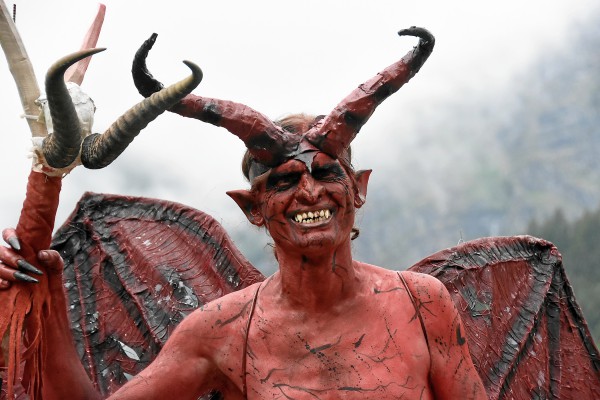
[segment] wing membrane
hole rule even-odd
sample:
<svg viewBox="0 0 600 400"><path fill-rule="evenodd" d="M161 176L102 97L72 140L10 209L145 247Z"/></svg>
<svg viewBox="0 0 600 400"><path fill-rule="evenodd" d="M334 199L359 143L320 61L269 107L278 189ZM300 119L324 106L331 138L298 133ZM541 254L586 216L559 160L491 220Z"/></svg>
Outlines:
<svg viewBox="0 0 600 400"><path fill-rule="evenodd" d="M180 204L151 199L86 193L69 219L56 233L52 247L59 251L65 260L64 278L70 305L69 311L78 351L85 367L103 393L110 393L150 363L180 321L193 310L214 299L264 279L239 252L221 226L209 215Z"/></svg>
<svg viewBox="0 0 600 400"><path fill-rule="evenodd" d="M445 284L459 310L467 331L467 337L472 357L491 399L553 399L596 398L600 392L600 357L566 276L560 253L550 242L527 236L516 237L484 238L436 253L413 266L411 270L433 275Z"/></svg>

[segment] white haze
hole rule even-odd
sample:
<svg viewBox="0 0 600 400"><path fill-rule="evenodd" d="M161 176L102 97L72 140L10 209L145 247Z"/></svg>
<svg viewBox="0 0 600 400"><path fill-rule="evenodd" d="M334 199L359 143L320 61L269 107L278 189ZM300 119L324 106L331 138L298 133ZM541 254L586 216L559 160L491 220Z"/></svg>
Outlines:
<svg viewBox="0 0 600 400"><path fill-rule="evenodd" d="M374 179L386 179L378 173L394 162L394 149L417 140L411 134L418 129L419 117L424 109L451 104L455 98L483 92L492 95L540 54L563 44L567 29L572 29L594 4L593 0L571 1L524 1L485 2L472 0L457 2L435 1L262 1L106 1L106 17L98 45L109 49L93 59L82 88L93 98L97 106L95 131L105 130L121 113L140 100L129 73L133 56L139 45L155 31L160 35L147 63L154 76L168 84L189 74L181 60L195 61L204 70L204 80L193 93L245 103L273 118L292 112L327 113L351 90L406 53L417 40L397 37L397 30L414 25L426 27L436 36L436 49L419 74L406 86L380 106L354 143L356 167L375 169ZM101 172L79 168L64 180L57 225L63 222L85 191L115 193L163 198L185 203L214 215L232 232L249 225L224 191L248 186L241 175L239 165L245 147L236 137L219 128L167 113L142 132L120 159ZM41 85L47 66L62 56L78 49L98 6L96 1L80 0L17 0L17 24ZM31 160L27 160L29 134L26 122L18 117L22 113L17 91L5 61L0 61L0 193L0 227L14 226L18 219Z"/></svg>

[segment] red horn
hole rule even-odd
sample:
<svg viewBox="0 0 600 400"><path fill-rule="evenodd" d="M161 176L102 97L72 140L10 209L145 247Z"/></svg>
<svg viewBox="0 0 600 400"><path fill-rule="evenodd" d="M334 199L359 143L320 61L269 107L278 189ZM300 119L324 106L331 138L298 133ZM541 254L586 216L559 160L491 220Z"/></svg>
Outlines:
<svg viewBox="0 0 600 400"><path fill-rule="evenodd" d="M399 36L415 36L420 38L418 45L401 59L384 70L368 81L361 85L342 101L327 117L323 119L313 128L307 132L305 136L308 141L323 151L334 157L338 157L350 144L375 110L377 106L392 94L396 92L416 74L432 52L435 40L432 34L425 29L416 27L412 27L398 32Z"/></svg>
<svg viewBox="0 0 600 400"><path fill-rule="evenodd" d="M300 138L287 135L282 128L274 124L268 117L245 105L229 101L202 97L195 95L189 94L169 110L185 117L194 118L226 129L240 138L244 143L254 158L261 163L268 166L276 166L294 154L298 146ZM132 72L134 82L140 94L146 97L150 95L161 88L162 84L154 78L147 69L145 60L156 39L155 33L139 48L133 61Z"/></svg>

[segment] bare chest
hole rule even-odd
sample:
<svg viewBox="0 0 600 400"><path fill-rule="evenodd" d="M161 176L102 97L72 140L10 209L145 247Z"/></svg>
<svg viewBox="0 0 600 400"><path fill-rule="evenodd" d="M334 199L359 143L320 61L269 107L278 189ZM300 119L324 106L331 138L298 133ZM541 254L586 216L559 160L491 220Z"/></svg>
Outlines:
<svg viewBox="0 0 600 400"><path fill-rule="evenodd" d="M248 338L248 354L246 362L248 397L256 396L260 398L308 398L329 399L352 398L427 398L431 395L428 385L429 355L417 320L411 320L412 314L402 311L393 314L385 306L374 309L358 310L348 315L332 318L325 316L297 320L257 313Z"/></svg>

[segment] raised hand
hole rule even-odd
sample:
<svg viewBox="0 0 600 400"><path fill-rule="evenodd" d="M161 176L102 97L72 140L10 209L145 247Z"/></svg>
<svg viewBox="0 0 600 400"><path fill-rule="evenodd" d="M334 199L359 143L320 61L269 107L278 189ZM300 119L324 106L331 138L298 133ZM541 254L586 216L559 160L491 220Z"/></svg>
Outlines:
<svg viewBox="0 0 600 400"><path fill-rule="evenodd" d="M21 249L20 243L16 234L15 229L10 228L2 230L2 236L4 240L10 247L0 246L0 290L9 288L13 282L18 282L39 283L35 276L44 274L39 269L23 259L19 253Z"/></svg>

